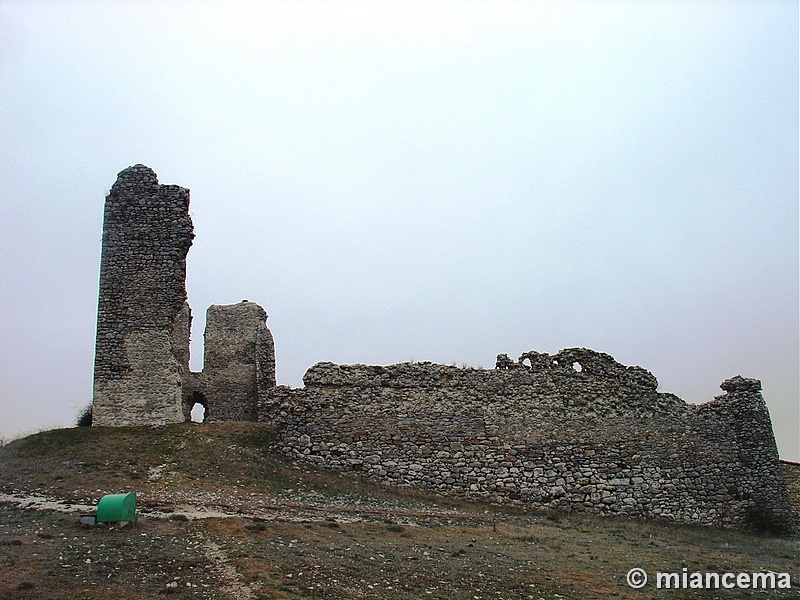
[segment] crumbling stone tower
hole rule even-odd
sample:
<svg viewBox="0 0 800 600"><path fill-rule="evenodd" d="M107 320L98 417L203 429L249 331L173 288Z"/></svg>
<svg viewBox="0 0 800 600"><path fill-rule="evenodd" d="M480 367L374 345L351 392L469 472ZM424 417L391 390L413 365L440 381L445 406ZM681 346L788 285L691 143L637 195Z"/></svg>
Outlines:
<svg viewBox="0 0 800 600"><path fill-rule="evenodd" d="M120 172L105 201L94 374L93 403L93 424L102 426L153 425L184 421L182 382L188 372L190 311L186 301L186 257L194 236L189 212L189 190L175 185L160 185L155 173L145 165L137 164Z"/></svg>
<svg viewBox="0 0 800 600"><path fill-rule="evenodd" d="M231 305L212 305L208 310L205 337L205 367L202 373L189 372L189 345L192 316L186 297L186 257L194 236L189 212L189 190L175 185L159 185L155 172L139 163L120 172L105 202L93 394L93 424L102 426L161 425L189 420L192 407L196 402L205 407L207 420L257 420L259 406L275 386L275 357L273 337L266 325L267 312L257 304L246 301Z"/></svg>
<svg viewBox="0 0 800 600"><path fill-rule="evenodd" d="M258 421L258 400L267 390L276 387L274 340L266 324L268 313L258 304L245 300L237 304L227 305L212 305L207 311L204 341L204 367L202 373L192 373L185 394L187 412L198 400L206 409L205 419L211 421L229 420L246 421Z"/></svg>

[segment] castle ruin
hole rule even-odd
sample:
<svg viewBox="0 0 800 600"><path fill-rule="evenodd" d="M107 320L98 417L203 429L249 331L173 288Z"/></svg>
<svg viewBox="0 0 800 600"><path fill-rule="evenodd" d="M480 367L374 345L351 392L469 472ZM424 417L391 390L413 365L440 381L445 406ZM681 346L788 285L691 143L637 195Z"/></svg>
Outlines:
<svg viewBox="0 0 800 600"><path fill-rule="evenodd" d="M186 301L186 256L194 236L192 223L188 213L189 190L173 185L160 185L154 172L143 165L136 165L121 172L106 199L104 216L93 390L93 421L100 425L133 425L173 423L183 420L182 383L188 370L190 313Z"/></svg>
<svg viewBox="0 0 800 600"><path fill-rule="evenodd" d="M205 408L205 420L257 420L258 402L275 384L274 340L266 324L267 314L259 305L245 301L232 305L213 305L208 309L204 353L205 369L199 374L189 370L189 347L192 316L186 293L186 257L194 236L189 210L189 190L178 186L159 184L155 172L139 163L120 172L105 201L93 391L93 425L104 426L161 425L186 421L196 402Z"/></svg>
<svg viewBox="0 0 800 600"><path fill-rule="evenodd" d="M186 421L196 402L206 408L206 420L269 421L278 433L275 447L289 457L333 469L356 471L378 481L496 502L731 527L764 527L789 533L795 528L769 415L758 381L737 376L722 383L724 394L703 405L690 405L674 395L658 392L656 378L643 368L621 365L609 355L582 348L565 349L554 355L530 351L515 360L499 354L495 369L476 369L425 363L403 363L389 366L316 364L305 373L303 389L276 385L274 344L264 309L252 302L208 308L202 373L189 371L190 308L186 302L185 259L193 238L188 189L160 184L151 169L137 164L121 172L106 199L103 238L94 379L93 422L94 426L157 425Z"/></svg>

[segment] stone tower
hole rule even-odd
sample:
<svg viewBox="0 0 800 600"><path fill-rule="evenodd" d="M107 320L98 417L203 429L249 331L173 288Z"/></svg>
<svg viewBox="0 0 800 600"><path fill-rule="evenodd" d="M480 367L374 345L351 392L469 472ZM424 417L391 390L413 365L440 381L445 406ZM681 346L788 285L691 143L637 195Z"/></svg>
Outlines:
<svg viewBox="0 0 800 600"><path fill-rule="evenodd" d="M207 411L205 419L213 421L231 420L240 421L258 421L258 401L265 391L274 388L276 384L274 343L272 335L266 324L268 314L260 305L245 300L238 304L210 306L207 312L204 342L204 367L200 377L202 393Z"/></svg>
<svg viewBox="0 0 800 600"><path fill-rule="evenodd" d="M186 299L186 257L194 236L192 222L188 212L190 190L174 185L160 185L155 173L145 165L138 164L120 172L105 201L93 391L93 424L102 426L153 425L185 421L181 384L188 373L190 312Z"/></svg>

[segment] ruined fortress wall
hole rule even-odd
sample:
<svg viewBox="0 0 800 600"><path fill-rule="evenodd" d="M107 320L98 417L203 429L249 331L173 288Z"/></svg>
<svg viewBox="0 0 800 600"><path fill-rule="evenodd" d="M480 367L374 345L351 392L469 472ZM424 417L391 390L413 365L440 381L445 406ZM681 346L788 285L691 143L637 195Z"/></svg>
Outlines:
<svg viewBox="0 0 800 600"><path fill-rule="evenodd" d="M275 388L269 404L263 404L262 421L272 417L283 431L276 446L289 456L333 469L359 471L379 481L500 502L711 525L766 527L787 532L793 525L769 416L757 381L737 377L722 384L727 393L704 405L690 405L673 395L658 393L656 378L642 368L622 366L607 355L583 349L567 349L555 355L528 352L518 364L501 355L496 370L461 368L425 363L406 363L389 366L317 364L306 373L304 389Z"/></svg>
<svg viewBox="0 0 800 600"><path fill-rule="evenodd" d="M793 516L795 524L800 525L800 463L787 461L781 461L781 465Z"/></svg>
<svg viewBox="0 0 800 600"><path fill-rule="evenodd" d="M736 377L722 383L725 394L702 406L689 405L673 395L658 393L656 377L642 368L623 366L607 355L576 347L552 355L529 351L516 362L501 354L494 370L459 368L425 363L384 366L317 364L306 373L302 390L276 386L274 341L266 325L267 313L251 302L209 307L205 337L205 367L202 373L189 372L190 309L185 297L186 256L193 238L188 189L159 184L155 173L143 164L122 170L105 201L94 378L93 425L161 425L187 420L194 401L205 405L207 420L260 420L275 423L280 431L277 446L289 456L335 469L360 471L379 481L500 502L697 523L793 530L793 520L768 413L757 381Z"/></svg>
<svg viewBox="0 0 800 600"><path fill-rule="evenodd" d="M184 420L181 393L182 375L188 372L189 324L191 317L185 304L186 256L193 239L193 227L188 212L190 190L174 185L159 185L155 172L143 165L135 165L120 172L105 201L93 391L93 424L109 426L173 423Z"/></svg>
<svg viewBox="0 0 800 600"><path fill-rule="evenodd" d="M267 314L263 308L252 302L244 301L234 305L212 305L207 311L205 339L204 369L200 377L201 383L194 385L201 389L206 403L206 420L212 421L229 420L256 421L259 393L264 393L275 386L275 359L273 338L266 324Z"/></svg>

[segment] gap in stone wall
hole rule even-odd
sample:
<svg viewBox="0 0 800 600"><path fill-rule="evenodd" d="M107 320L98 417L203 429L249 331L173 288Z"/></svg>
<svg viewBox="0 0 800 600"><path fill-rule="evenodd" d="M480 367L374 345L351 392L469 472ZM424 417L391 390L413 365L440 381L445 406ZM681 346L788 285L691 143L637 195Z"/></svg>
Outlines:
<svg viewBox="0 0 800 600"><path fill-rule="evenodd" d="M204 422L205 418L206 409L203 405L199 403L195 403L191 410L191 421L193 422L200 423Z"/></svg>
<svg viewBox="0 0 800 600"><path fill-rule="evenodd" d="M208 414L207 402L205 396L200 392L193 392L189 398L187 404L191 406L190 413L190 421L198 423L202 423L206 421L209 415Z"/></svg>
<svg viewBox="0 0 800 600"><path fill-rule="evenodd" d="M195 315L193 310L192 320L190 332L190 350L189 367L191 372L197 373L201 373L204 367L204 334L206 323L206 315L204 310L199 311Z"/></svg>

